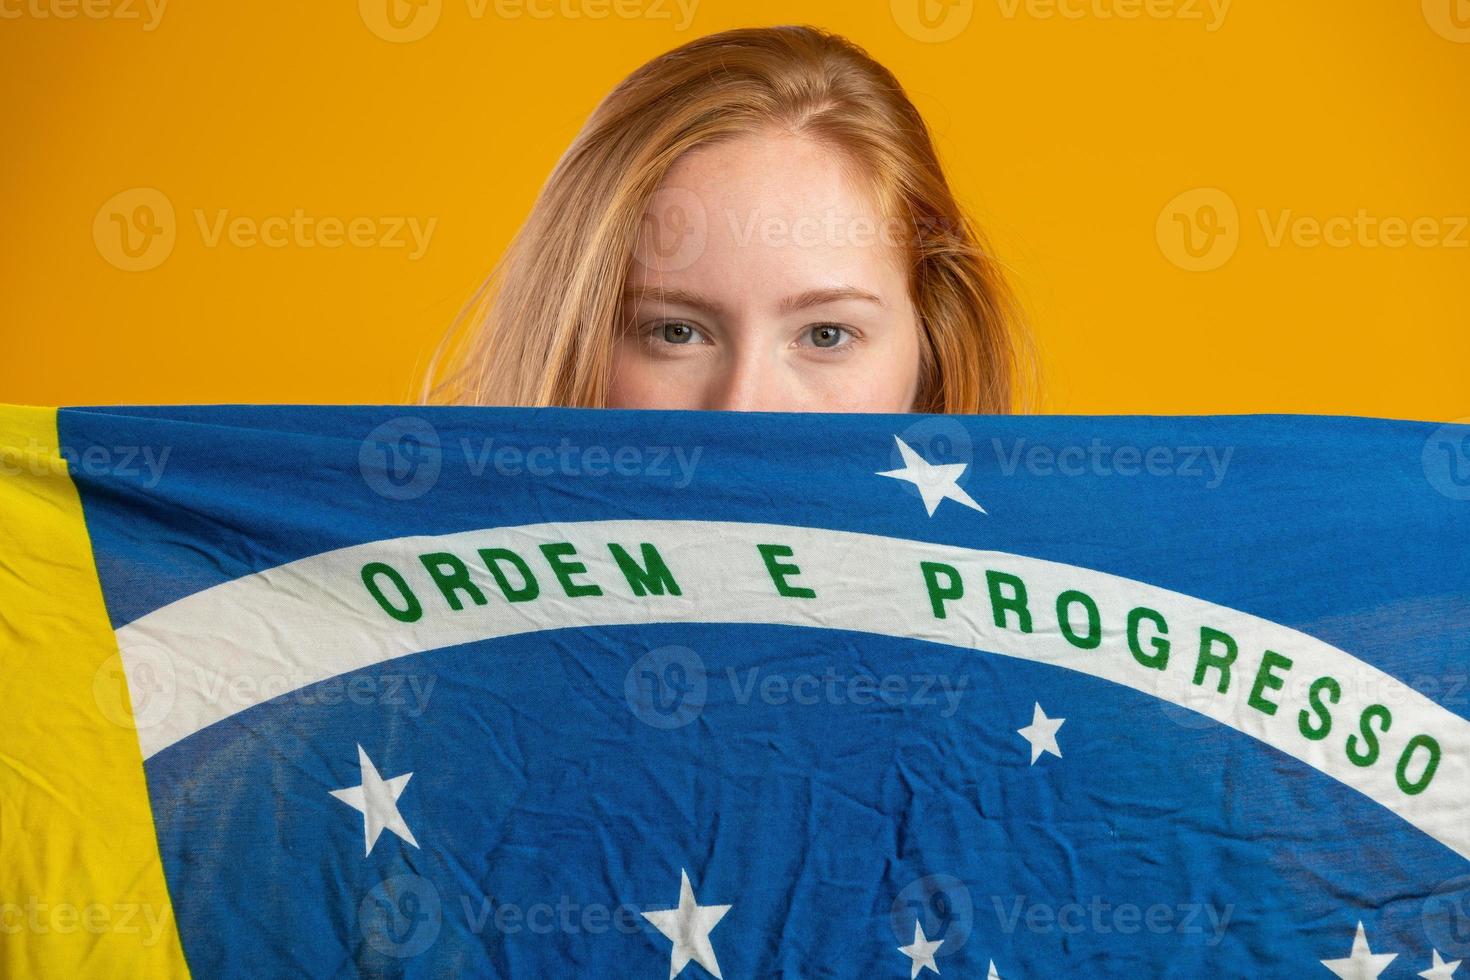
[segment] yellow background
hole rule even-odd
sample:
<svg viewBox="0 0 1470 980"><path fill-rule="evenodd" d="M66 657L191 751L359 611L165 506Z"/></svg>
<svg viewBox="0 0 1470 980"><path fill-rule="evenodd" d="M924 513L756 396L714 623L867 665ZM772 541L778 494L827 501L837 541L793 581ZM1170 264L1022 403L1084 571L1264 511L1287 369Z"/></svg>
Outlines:
<svg viewBox="0 0 1470 980"><path fill-rule="evenodd" d="M952 8L925 0L938 28L921 28L915 0L700 0L686 29L672 0L275 0L239 4L172 0L156 20L142 0L0 0L5 235L0 239L2 402L56 404L135 402L394 402L408 400L416 370L523 218L548 171L600 96L636 65L697 35L742 25L808 21L849 35L896 72L934 128L957 191L995 238L1037 325L1049 412L1112 413L1316 412L1450 420L1470 414L1470 231L1453 220L1470 214L1470 0L1235 0L1218 20L1219 0L958 0ZM194 213L259 220L298 211L313 217L436 220L426 253L412 260L408 248L209 245ZM1322 220L1363 213L1375 219L1426 220L1425 235L1446 241L1389 247L1353 230L1345 248L1271 237L1282 217ZM155 188L175 211L172 252L163 237L127 272L116 221L136 218L137 188ZM1176 238L1218 204L1218 250L1192 261Z"/></svg>

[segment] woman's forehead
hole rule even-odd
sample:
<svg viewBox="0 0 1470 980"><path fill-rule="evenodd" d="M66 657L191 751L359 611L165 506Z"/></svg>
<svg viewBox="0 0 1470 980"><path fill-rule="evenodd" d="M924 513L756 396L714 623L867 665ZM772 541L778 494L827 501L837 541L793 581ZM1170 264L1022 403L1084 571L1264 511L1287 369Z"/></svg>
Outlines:
<svg viewBox="0 0 1470 980"><path fill-rule="evenodd" d="M846 288L867 291L895 303L907 288L903 226L881 215L864 189L850 180L840 151L797 135L774 133L713 144L687 154L670 172L644 214L628 285L636 292L648 293L648 287L686 294L698 294L718 304L781 303L812 290Z"/></svg>

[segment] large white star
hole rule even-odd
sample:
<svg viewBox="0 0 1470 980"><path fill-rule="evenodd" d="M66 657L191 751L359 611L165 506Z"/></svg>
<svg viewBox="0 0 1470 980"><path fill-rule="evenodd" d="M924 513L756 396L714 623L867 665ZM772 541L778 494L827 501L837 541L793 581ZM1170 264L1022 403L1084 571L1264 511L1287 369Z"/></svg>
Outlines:
<svg viewBox="0 0 1470 980"><path fill-rule="evenodd" d="M998 973L998 972L992 959L989 963L989 968L986 980L1002 980Z"/></svg>
<svg viewBox="0 0 1470 980"><path fill-rule="evenodd" d="M956 483L967 467L966 463L942 464L932 464L925 460L896 434L895 439L905 465L899 470L881 471L877 475L908 481L918 488L928 513L932 517L941 500L950 499L982 513L987 511Z"/></svg>
<svg viewBox="0 0 1470 980"><path fill-rule="evenodd" d="M1342 980L1376 980L1398 954L1374 954L1369 947L1363 923L1359 920L1355 939L1349 957L1331 960L1322 960L1321 964Z"/></svg>
<svg viewBox="0 0 1470 980"><path fill-rule="evenodd" d="M1062 756L1056 737L1056 733L1066 719L1062 718L1048 718L1039 704L1034 702L1033 722L1029 725L1017 731L1031 744L1031 762L1033 766L1044 752L1049 752L1059 757Z"/></svg>
<svg viewBox="0 0 1470 980"><path fill-rule="evenodd" d="M669 977L673 980L692 959L716 978L722 977L708 934L730 909L732 905L697 905L687 872L682 868L679 904L675 909L642 913L660 932L673 941Z"/></svg>
<svg viewBox="0 0 1470 980"><path fill-rule="evenodd" d="M360 770L362 782L358 786L330 791L331 795L362 813L364 818L365 854L369 856L383 829L390 830L414 847L419 846L397 807L397 801L412 776L412 772L384 780L363 748L359 743L358 748Z"/></svg>
<svg viewBox="0 0 1470 980"><path fill-rule="evenodd" d="M1459 960L1446 963L1437 950L1432 950L1432 967L1428 970L1422 971L1417 975L1428 980L1452 980L1454 973L1463 961Z"/></svg>
<svg viewBox="0 0 1470 980"><path fill-rule="evenodd" d="M898 947L899 951L911 959L911 980L918 977L919 973L925 968L931 969L936 975L940 972L935 961L935 951L943 944L944 940L927 940L920 922L916 919L914 929L914 939L911 945Z"/></svg>

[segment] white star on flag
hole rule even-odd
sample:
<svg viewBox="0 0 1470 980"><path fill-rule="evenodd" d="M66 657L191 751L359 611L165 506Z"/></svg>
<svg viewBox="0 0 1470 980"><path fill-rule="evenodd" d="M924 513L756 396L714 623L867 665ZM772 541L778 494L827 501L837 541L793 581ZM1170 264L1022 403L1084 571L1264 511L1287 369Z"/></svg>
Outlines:
<svg viewBox="0 0 1470 980"><path fill-rule="evenodd" d="M925 460L896 434L895 439L905 465L903 469L878 472L876 475L907 481L915 485L921 494L929 516L933 516L938 505L945 499L950 499L982 513L987 511L955 482L968 466L964 463L944 464L932 464Z"/></svg>
<svg viewBox="0 0 1470 980"><path fill-rule="evenodd" d="M687 872L682 868L679 904L675 909L642 913L658 930L673 942L671 954L669 978L673 980L692 959L719 980L723 980L708 934L730 909L731 905L711 905L701 906L697 904Z"/></svg>
<svg viewBox="0 0 1470 980"><path fill-rule="evenodd" d="M1432 950L1432 957L1433 961L1430 969L1421 972L1417 975L1428 980L1452 980L1454 973L1464 960L1458 960L1451 962L1445 962L1438 950Z"/></svg>
<svg viewBox="0 0 1470 980"><path fill-rule="evenodd" d="M936 975L940 972L935 961L935 951L943 944L944 940L927 940L920 922L916 919L914 927L914 940L910 945L898 947L898 950L911 959L911 980L918 977L921 971L926 968L931 969Z"/></svg>
<svg viewBox="0 0 1470 980"><path fill-rule="evenodd" d="M1062 756L1056 737L1056 733L1066 719L1062 718L1048 718L1039 704L1034 702L1033 720L1031 724L1017 731L1031 744L1031 762L1033 766L1044 752L1050 752L1058 757Z"/></svg>
<svg viewBox="0 0 1470 980"><path fill-rule="evenodd" d="M1376 980L1398 954L1373 954L1369 946L1363 923L1359 920L1356 935L1349 957L1345 958L1321 961L1322 965L1343 980Z"/></svg>
<svg viewBox="0 0 1470 980"><path fill-rule="evenodd" d="M354 787L329 791L331 795L362 813L364 820L365 855L370 855L382 831L387 828L414 847L419 846L397 807L397 802L413 773L407 773L384 780L360 743L358 747L361 784Z"/></svg>
<svg viewBox="0 0 1470 980"><path fill-rule="evenodd" d="M1002 980L998 973L998 972L992 959L989 963L989 967L986 980Z"/></svg>

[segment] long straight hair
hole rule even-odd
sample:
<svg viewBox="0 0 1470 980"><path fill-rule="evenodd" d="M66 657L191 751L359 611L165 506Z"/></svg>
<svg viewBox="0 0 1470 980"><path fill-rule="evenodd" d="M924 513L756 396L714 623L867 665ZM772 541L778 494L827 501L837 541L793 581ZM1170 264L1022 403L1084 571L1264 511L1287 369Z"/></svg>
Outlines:
<svg viewBox="0 0 1470 980"><path fill-rule="evenodd" d="M889 222L902 227L911 296L921 329L918 412L1001 413L1029 407L1035 363L1019 305L981 232L959 206L946 180L926 125L892 73L847 39L804 25L726 31L695 40L646 63L617 86L598 106L551 173L522 228L431 358L421 392L422 401L461 404L604 407L626 283L648 204L675 161L693 148L779 127L844 152Z"/></svg>

